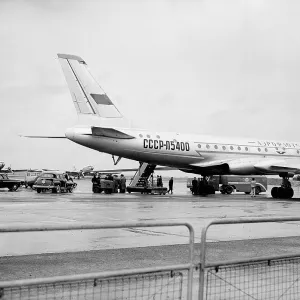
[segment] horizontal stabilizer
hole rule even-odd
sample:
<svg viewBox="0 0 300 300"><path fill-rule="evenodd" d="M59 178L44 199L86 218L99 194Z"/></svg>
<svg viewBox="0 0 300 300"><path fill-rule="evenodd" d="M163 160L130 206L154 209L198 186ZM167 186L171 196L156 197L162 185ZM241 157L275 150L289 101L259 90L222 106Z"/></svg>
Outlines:
<svg viewBox="0 0 300 300"><path fill-rule="evenodd" d="M31 138L46 139L66 139L66 137L64 136L32 136L18 135L21 137Z"/></svg>
<svg viewBox="0 0 300 300"><path fill-rule="evenodd" d="M111 128L92 127L91 128L93 137L94 136L100 136L113 138L124 139L132 139L136 138L132 136L117 130L112 128Z"/></svg>

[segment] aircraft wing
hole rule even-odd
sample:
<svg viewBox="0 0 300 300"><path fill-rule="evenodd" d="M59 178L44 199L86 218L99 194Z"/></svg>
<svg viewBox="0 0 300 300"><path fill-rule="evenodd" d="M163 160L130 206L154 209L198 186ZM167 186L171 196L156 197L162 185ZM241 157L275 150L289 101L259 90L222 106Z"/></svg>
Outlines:
<svg viewBox="0 0 300 300"><path fill-rule="evenodd" d="M215 174L220 173L233 173L237 170L245 169L253 167L258 171L264 174L272 174L287 173L300 174L300 159L291 158L273 159L265 159L260 157L256 158L250 157L247 157L240 159L216 160L207 162L200 162L195 164L191 164L191 168L195 170L204 171L207 173Z"/></svg>
<svg viewBox="0 0 300 300"><path fill-rule="evenodd" d="M255 164L255 168L261 171L278 174L278 173L282 173L286 172L290 173L299 174L300 172L300 159L286 159L278 160L280 159L275 159L273 160L268 160L259 162Z"/></svg>
<svg viewBox="0 0 300 300"><path fill-rule="evenodd" d="M139 169L137 168L125 168L121 169L112 169L94 170L89 173L114 173L131 172L135 172ZM155 168L155 172L157 170L177 170L177 168L167 167L159 166Z"/></svg>
<svg viewBox="0 0 300 300"><path fill-rule="evenodd" d="M215 175L213 174L225 174L229 172L229 166L228 164L229 160L213 160L213 161L194 163L196 164L190 164L191 168L179 169L182 171L190 173L194 173L201 174L203 173Z"/></svg>

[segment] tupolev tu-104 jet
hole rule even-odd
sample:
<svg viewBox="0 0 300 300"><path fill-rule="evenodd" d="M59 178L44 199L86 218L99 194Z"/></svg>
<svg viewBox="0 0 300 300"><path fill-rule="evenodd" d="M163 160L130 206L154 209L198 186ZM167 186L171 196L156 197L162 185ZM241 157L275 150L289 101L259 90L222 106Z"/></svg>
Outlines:
<svg viewBox="0 0 300 300"><path fill-rule="evenodd" d="M117 162L123 157L129 159L178 169L184 172L199 174L203 176L227 174L244 175L265 175L276 174L283 178L281 187L274 187L271 192L273 198L292 198L294 193L288 178L300 173L300 143L294 142L279 142L271 140L265 140L238 138L228 138L167 132L155 132L127 127L121 127L117 124L121 121L126 120L111 100L96 81L90 72L85 61L79 56L63 54L58 55L79 119L89 117L89 125L78 125L65 131L66 138L83 146L102 152L110 154L114 157L118 156Z"/></svg>

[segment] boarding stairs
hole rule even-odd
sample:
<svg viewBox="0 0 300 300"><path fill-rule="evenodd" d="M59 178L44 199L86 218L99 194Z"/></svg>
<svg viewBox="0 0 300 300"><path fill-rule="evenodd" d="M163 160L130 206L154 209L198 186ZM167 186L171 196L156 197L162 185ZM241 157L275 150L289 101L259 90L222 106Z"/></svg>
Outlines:
<svg viewBox="0 0 300 300"><path fill-rule="evenodd" d="M147 182L151 174L153 174L154 170L156 167L156 165L145 163L140 163L140 167L138 169L129 185L131 187L144 187Z"/></svg>
<svg viewBox="0 0 300 300"><path fill-rule="evenodd" d="M143 194L166 194L167 188L163 187L158 187L153 185L153 177L153 173L156 167L156 165L145 163L140 163L140 166L129 185L128 184L127 190L129 193L134 192L139 192ZM150 176L151 176L152 180L148 181Z"/></svg>

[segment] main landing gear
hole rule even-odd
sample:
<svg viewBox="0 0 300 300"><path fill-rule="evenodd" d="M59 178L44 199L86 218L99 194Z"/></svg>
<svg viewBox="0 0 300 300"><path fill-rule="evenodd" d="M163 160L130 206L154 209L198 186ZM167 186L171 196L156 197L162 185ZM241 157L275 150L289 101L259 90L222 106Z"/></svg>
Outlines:
<svg viewBox="0 0 300 300"><path fill-rule="evenodd" d="M281 178L282 176L282 183L280 187L273 187L271 191L271 194L273 198L280 198L289 199L293 197L294 193L293 189L291 188L291 184L289 180L289 177L292 177L287 174L280 175Z"/></svg>

